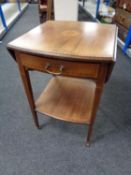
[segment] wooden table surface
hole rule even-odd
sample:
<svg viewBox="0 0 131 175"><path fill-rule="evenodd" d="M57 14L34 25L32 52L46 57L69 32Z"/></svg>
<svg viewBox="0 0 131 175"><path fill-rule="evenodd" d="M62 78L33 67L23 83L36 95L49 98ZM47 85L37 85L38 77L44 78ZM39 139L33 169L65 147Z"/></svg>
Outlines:
<svg viewBox="0 0 131 175"><path fill-rule="evenodd" d="M37 27L8 44L8 48L14 48L12 49L23 51L40 55L51 56L59 58L63 58L75 60L77 59L83 61L92 60L115 61L115 55L116 43L117 29L115 25L101 24L89 22L69 22L63 21L65 22L59 21L49 21Z"/></svg>

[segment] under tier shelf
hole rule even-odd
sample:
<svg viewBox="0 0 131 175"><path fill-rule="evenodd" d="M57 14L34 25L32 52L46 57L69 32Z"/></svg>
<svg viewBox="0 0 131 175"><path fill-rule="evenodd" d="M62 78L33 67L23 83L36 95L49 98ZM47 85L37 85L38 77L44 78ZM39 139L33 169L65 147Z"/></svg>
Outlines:
<svg viewBox="0 0 131 175"><path fill-rule="evenodd" d="M90 123L92 107L93 107L93 103L95 94L96 84L93 80L81 79L75 78L71 78L58 76L51 78L51 79L48 84L36 102L36 111L47 115L57 119L78 123L85 123L89 124Z"/></svg>

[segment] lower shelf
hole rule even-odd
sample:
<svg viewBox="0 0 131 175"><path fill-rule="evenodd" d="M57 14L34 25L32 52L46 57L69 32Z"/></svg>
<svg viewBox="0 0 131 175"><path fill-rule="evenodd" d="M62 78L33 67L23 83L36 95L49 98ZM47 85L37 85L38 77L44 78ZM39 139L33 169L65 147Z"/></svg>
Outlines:
<svg viewBox="0 0 131 175"><path fill-rule="evenodd" d="M47 86L42 93L36 102L36 111L47 115L57 119L78 123L85 123L89 124L90 123L91 115L95 93L96 83L92 80L73 78L63 77L59 76L61 77L53 77L49 82Z"/></svg>

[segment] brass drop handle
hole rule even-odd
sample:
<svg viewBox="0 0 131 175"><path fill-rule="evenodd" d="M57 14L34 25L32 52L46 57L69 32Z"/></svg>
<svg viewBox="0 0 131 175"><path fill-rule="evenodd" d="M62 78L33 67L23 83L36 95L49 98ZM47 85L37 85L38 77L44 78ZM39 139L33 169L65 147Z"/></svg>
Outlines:
<svg viewBox="0 0 131 175"><path fill-rule="evenodd" d="M61 75L64 67L63 65L60 65L59 70L59 72L54 72L49 70L50 66L51 67L50 63L47 63L45 66L45 71L50 74L57 75Z"/></svg>

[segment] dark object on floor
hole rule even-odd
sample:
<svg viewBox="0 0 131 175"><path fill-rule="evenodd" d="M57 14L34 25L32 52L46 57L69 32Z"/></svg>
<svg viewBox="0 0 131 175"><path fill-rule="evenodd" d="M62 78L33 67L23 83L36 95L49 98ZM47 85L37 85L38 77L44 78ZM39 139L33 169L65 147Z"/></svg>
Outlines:
<svg viewBox="0 0 131 175"><path fill-rule="evenodd" d="M40 23L42 23L46 21L46 20L50 20L53 19L53 0L39 0L38 3L38 7L39 13Z"/></svg>

